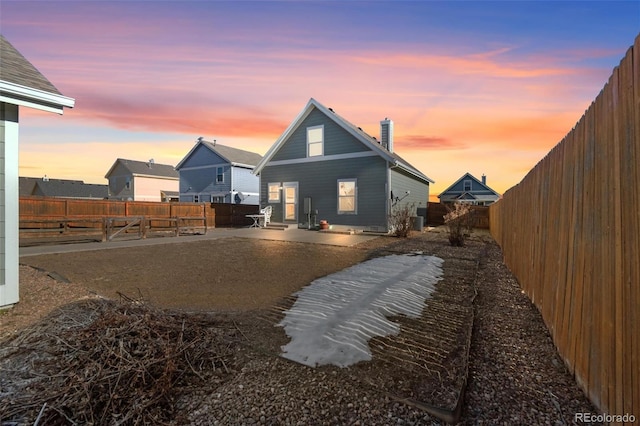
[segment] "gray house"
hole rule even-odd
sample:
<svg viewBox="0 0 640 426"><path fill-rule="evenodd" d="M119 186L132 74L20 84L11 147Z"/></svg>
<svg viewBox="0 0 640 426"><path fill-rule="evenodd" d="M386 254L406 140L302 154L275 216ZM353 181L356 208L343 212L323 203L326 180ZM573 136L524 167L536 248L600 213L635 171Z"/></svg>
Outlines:
<svg viewBox="0 0 640 426"><path fill-rule="evenodd" d="M466 173L439 195L440 203L447 203L462 202L474 205L486 206L491 204L500 199L500 194L489 187L486 183L486 176L482 175L481 181L469 173Z"/></svg>
<svg viewBox="0 0 640 426"><path fill-rule="evenodd" d="M258 198L259 182L257 177L252 173L255 167L262 158L259 154L219 144L207 141L200 137L195 145L176 167L179 174L179 184L180 201L191 202L207 202L245 204L258 204Z"/></svg>
<svg viewBox="0 0 640 426"><path fill-rule="evenodd" d="M429 195L429 186L433 181L394 152L393 139L394 128L391 120L385 119L380 122L380 140L373 137L312 98L267 153L254 171L260 178L260 203L261 207L272 206L271 221L305 225L314 224L318 221L326 220L332 225L344 225L356 229L376 231L389 231L389 216L399 207L408 206L413 210L412 214L425 214Z"/></svg>
<svg viewBox="0 0 640 426"><path fill-rule="evenodd" d="M146 161L140 161L118 158L105 176L109 183L110 198L119 200L164 202L173 200L172 195L178 192L179 176L173 166L155 163L153 159Z"/></svg>

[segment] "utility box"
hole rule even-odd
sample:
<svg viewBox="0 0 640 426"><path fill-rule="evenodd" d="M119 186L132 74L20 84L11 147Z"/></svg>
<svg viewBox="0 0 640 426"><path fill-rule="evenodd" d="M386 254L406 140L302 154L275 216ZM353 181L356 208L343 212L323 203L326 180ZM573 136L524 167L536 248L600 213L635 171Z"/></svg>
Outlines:
<svg viewBox="0 0 640 426"><path fill-rule="evenodd" d="M424 230L424 217L422 216L415 216L411 218L413 222L413 229L417 231L423 232Z"/></svg>

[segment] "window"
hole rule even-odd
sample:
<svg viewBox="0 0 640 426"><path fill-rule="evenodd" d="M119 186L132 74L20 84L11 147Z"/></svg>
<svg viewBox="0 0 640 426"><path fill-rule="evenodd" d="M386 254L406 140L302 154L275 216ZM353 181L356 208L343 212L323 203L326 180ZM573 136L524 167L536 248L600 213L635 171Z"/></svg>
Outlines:
<svg viewBox="0 0 640 426"><path fill-rule="evenodd" d="M471 191L472 187L472 181L470 180L464 180L463 185L463 190L466 191Z"/></svg>
<svg viewBox="0 0 640 426"><path fill-rule="evenodd" d="M356 205L357 207L357 181L354 179L342 179L338 181L338 214L356 214L357 212Z"/></svg>
<svg viewBox="0 0 640 426"><path fill-rule="evenodd" d="M199 201L199 197L198 195L194 195L193 198L193 202L198 203Z"/></svg>
<svg viewBox="0 0 640 426"><path fill-rule="evenodd" d="M280 183L268 183L268 202L279 202L280 200Z"/></svg>
<svg viewBox="0 0 640 426"><path fill-rule="evenodd" d="M220 196L217 196L211 195L211 202L214 203L224 203L224 197Z"/></svg>
<svg viewBox="0 0 640 426"><path fill-rule="evenodd" d="M308 157L317 156L323 155L323 126L316 126L307 128L307 151Z"/></svg>
<svg viewBox="0 0 640 426"><path fill-rule="evenodd" d="M131 187L131 182L129 178L127 178L125 183L125 187L126 189L130 189Z"/></svg>
<svg viewBox="0 0 640 426"><path fill-rule="evenodd" d="M216 183L224 183L224 168L222 167L217 167L216 176Z"/></svg>

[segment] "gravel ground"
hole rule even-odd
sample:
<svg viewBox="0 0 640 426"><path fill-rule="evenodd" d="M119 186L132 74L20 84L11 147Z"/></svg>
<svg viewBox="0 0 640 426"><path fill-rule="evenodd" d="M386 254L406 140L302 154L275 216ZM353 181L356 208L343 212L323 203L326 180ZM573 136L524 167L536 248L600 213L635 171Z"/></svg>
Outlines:
<svg viewBox="0 0 640 426"><path fill-rule="evenodd" d="M217 425L266 424L276 425L341 424L366 425L418 425L441 424L455 414L455 402L461 395L463 404L460 424L572 424L575 412L596 412L561 362L537 310L519 289L516 281L502 262L499 248L486 234L475 235L464 248L451 248L441 233L430 232L404 240L380 239L358 248L322 250L324 258L307 245L240 241L228 241L230 248L254 243L255 256L283 249L290 264L278 265L278 270L308 264L309 255L317 259L316 265L294 285L296 274L287 275L288 283L266 297L246 293L237 282L226 282L224 288L230 289L225 307L244 294L251 303L244 302L232 309L225 310L224 321L236 330L228 346L235 354L234 368L220 381L206 380L181 390L175 397L175 416L172 424ZM332 272L323 270L322 259L334 269L338 258L347 266L370 257L417 250L445 258L445 276L420 321L412 323L398 317L405 331L396 337L371 341L374 360L348 368L327 367L310 368L279 358L279 348L289 340L280 328L274 327L283 310L292 303L291 290L306 284L316 276ZM161 273L152 281L139 274L127 282L127 271L143 258L146 265L168 265L161 252L118 254L110 250L117 259L101 257L95 259L55 257L29 260L33 265L71 277L71 284L63 284L48 277L44 271L21 266L21 290L30 293L14 310L0 314L0 339L4 334L3 344L7 349L26 326L37 339L33 330L59 317L78 322L71 314L79 309L63 310L38 325L36 321L54 307L95 293L97 283L112 282L101 291L111 298L118 288L136 288L137 284L151 282L158 288ZM12 388L10 351L0 353L0 393ZM220 252L215 247L190 246L179 249L183 259L190 258L186 250ZM424 368L425 355L431 351L438 368ZM201 300L196 310L206 310L206 302ZM203 283L194 278L190 285L195 288ZM160 300L171 300L164 288ZM205 271L199 271L193 277L206 277ZM23 357L26 343L23 338L20 352ZM257 265L270 265L268 261L256 260ZM208 297L212 304L220 303L218 298ZM232 272L229 277L241 278L242 274Z"/></svg>

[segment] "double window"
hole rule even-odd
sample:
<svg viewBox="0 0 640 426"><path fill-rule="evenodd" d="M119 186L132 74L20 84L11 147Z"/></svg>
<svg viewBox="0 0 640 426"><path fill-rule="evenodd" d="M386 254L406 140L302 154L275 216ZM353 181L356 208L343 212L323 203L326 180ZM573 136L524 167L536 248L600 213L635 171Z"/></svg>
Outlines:
<svg viewBox="0 0 640 426"><path fill-rule="evenodd" d="M338 179L338 214L357 214L357 179Z"/></svg>
<svg viewBox="0 0 640 426"><path fill-rule="evenodd" d="M470 180L464 180L463 183L463 191L467 192L472 190L472 181Z"/></svg>
<svg viewBox="0 0 640 426"><path fill-rule="evenodd" d="M322 156L324 153L324 148L323 144L324 138L323 126L321 125L319 126L307 127L307 157Z"/></svg>

